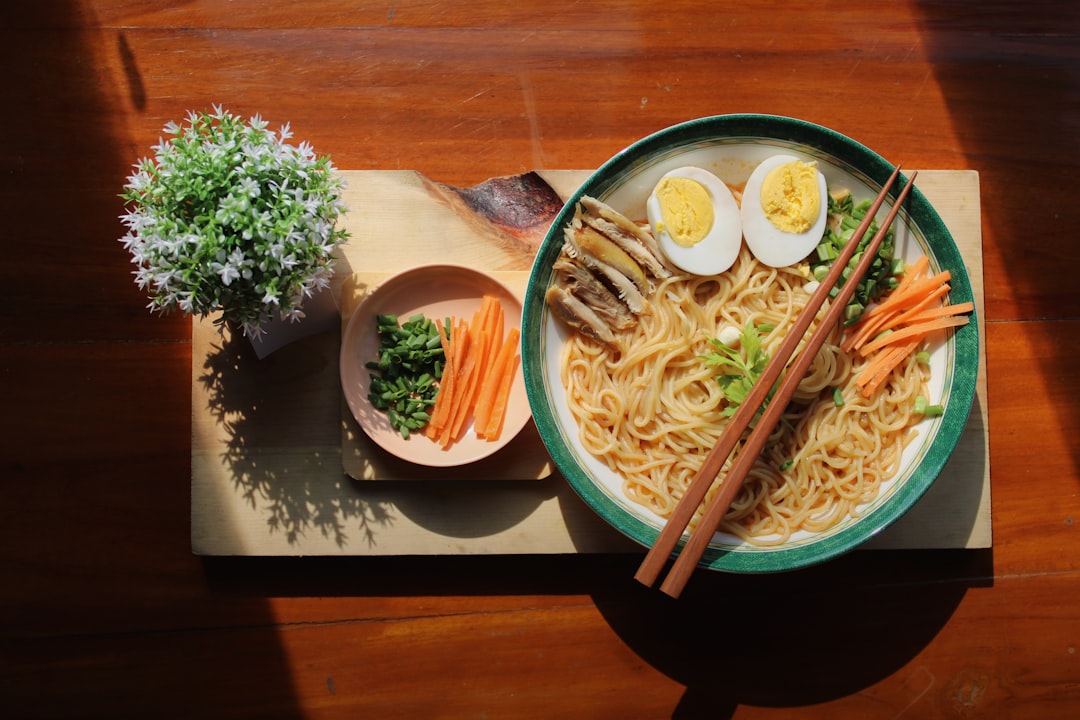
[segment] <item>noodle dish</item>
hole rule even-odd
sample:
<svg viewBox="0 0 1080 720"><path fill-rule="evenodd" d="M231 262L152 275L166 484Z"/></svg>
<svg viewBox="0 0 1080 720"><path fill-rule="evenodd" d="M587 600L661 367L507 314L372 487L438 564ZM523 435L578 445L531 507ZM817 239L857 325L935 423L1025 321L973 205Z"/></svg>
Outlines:
<svg viewBox="0 0 1080 720"><path fill-rule="evenodd" d="M651 545L728 422L843 247L893 168L884 158L849 138L811 123L777 116L727 115L690 121L648 136L610 159L575 192L552 225L533 266L522 316L522 363L533 419L556 464L581 498L611 525L643 545ZM936 480L963 430L973 401L978 361L978 336L971 285L959 252L941 218L916 187L886 236L867 275L841 281L859 283L838 327L833 328L730 507L700 565L730 572L776 572L814 564L852 550L902 516ZM875 225L888 213L889 201L878 210Z"/></svg>

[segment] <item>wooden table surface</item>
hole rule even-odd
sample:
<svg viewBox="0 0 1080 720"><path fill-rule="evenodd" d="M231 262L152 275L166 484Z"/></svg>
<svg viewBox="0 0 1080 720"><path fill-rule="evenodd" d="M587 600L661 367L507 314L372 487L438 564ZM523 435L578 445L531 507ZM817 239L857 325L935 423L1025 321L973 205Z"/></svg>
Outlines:
<svg viewBox="0 0 1080 720"><path fill-rule="evenodd" d="M1080 5L1063 2L642 2L349 3L345 2L55 0L9 6L0 31L3 103L0 190L6 217L0 277L0 553L0 717L101 717L1064 718L1080 714L1079 424L1080 304L1075 180L1080 160ZM120 242L121 186L167 122L216 103L281 124L349 170L416 170L439 182L463 186L530 169L591 169L637 138L687 118L735 112L774 113L815 121L857 139L904 167L977 171L981 186L993 543L991 549L866 551L781 577L701 575L677 603L632 581L640 554L431 557L197 557L190 546L192 325L186 318L149 316ZM355 537L377 519L335 508Z"/></svg>

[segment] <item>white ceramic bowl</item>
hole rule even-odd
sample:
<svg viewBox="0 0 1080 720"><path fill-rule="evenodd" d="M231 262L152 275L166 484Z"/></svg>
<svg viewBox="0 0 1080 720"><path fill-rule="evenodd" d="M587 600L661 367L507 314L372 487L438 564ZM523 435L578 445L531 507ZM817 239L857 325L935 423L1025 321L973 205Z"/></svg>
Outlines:
<svg viewBox="0 0 1080 720"><path fill-rule="evenodd" d="M539 251L531 273L523 314L523 364L527 391L537 429L557 466L581 498L611 525L646 547L652 544L665 520L624 497L621 478L582 448L559 376L559 355L567 330L550 316L544 297L552 276L552 265L563 243L563 232L582 194L597 197L632 219L645 218L645 199L662 174L679 166L696 165L710 169L731 185L741 184L764 157L781 152L816 161L831 187L847 187L860 199L872 199L895 167L864 146L836 132L808 122L783 117L759 115L728 115L698 119L674 126L642 139L614 156L587 179L558 215ZM767 548L751 546L718 532L701 562L703 567L734 572L778 572L818 563L855 548L903 515L933 483L953 450L965 426L974 396L978 363L977 317L932 351L930 392L945 405L944 416L920 423L918 437L905 451L900 472L858 516L821 533L798 532L784 544ZM972 287L961 256L943 221L915 185L909 203L895 222L897 253L910 260L920 254L930 255L932 268L952 270L952 303L972 300ZM880 210L882 220L888 209L888 202Z"/></svg>

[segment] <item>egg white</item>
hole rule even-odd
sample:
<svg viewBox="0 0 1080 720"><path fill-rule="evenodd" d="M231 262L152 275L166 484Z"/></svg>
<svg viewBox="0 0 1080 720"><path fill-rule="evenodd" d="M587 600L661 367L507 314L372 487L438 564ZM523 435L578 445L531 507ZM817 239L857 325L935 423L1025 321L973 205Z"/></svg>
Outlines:
<svg viewBox="0 0 1080 720"><path fill-rule="evenodd" d="M742 239L742 229L738 204L726 184L711 172L698 167L686 166L667 172L661 179L672 177L684 178L698 182L706 189L713 205L714 219L713 225L701 241L690 247L684 247L675 242L664 228L661 206L654 190L646 201L646 210L648 219L661 250L669 262L684 271L699 275L713 275L721 273L730 268L738 256Z"/></svg>
<svg viewBox="0 0 1080 720"><path fill-rule="evenodd" d="M773 155L761 162L752 172L745 186L742 198L741 213L742 231L748 246L758 260L771 267L785 267L803 260L820 242L826 227L828 208L828 201L826 180L821 172L817 171L818 188L820 195L820 211L810 229L802 233L785 232L775 227L766 215L761 205L761 191L764 180L773 169L800 159L792 155Z"/></svg>

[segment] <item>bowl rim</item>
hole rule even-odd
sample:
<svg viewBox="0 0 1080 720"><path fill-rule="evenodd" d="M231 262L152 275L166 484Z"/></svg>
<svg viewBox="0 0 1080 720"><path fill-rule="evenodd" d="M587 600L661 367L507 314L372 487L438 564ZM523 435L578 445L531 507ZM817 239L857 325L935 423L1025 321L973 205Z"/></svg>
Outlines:
<svg viewBox="0 0 1080 720"><path fill-rule="evenodd" d="M621 149L592 173L568 199L552 223L538 251L529 278L522 314L522 366L534 422L557 467L581 499L614 528L645 547L652 546L659 530L609 501L562 443L558 422L550 409L541 358L528 351L542 344L538 335L548 314L543 297L551 276L550 266L561 245L561 233L583 194L602 199L639 166L651 164L651 157L676 145L715 142L720 139L778 141L816 150L873 186L882 186L895 167L868 147L836 131L804 120L778 115L742 113L697 118L663 128ZM721 571L743 573L768 573L792 570L824 562L858 547L903 516L938 478L964 430L974 401L979 359L978 316L974 311L969 322L950 337L956 352L945 413L934 421L940 426L913 472L890 496L851 525L814 542L778 548L728 548L711 545L698 566ZM955 241L939 215L916 185L898 218L921 233L936 263L952 271L952 299L955 303L973 299L971 281ZM890 200L895 199L897 188L890 193Z"/></svg>

